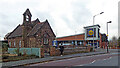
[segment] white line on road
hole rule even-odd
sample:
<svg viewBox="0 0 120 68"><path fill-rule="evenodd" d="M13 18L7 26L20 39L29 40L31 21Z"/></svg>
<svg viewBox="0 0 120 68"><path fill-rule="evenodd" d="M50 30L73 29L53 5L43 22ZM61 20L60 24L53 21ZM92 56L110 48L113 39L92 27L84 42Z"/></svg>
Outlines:
<svg viewBox="0 0 120 68"><path fill-rule="evenodd" d="M110 57L106 59L102 59L105 60L109 60L113 57Z"/></svg>
<svg viewBox="0 0 120 68"><path fill-rule="evenodd" d="M74 65L76 66L80 66L89 65L87 64L83 64L79 65ZM97 61L95 60L90 63L88 64L91 64Z"/></svg>
<svg viewBox="0 0 120 68"><path fill-rule="evenodd" d="M74 65L77 66L83 66L83 64L81 65Z"/></svg>
<svg viewBox="0 0 120 68"><path fill-rule="evenodd" d="M93 63L97 60L95 60L91 63Z"/></svg>

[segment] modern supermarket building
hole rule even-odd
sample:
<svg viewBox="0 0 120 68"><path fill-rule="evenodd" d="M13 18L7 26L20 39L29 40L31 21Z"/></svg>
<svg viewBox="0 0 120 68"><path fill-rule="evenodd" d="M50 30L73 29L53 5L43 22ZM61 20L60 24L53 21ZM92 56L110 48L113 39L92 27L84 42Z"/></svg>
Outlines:
<svg viewBox="0 0 120 68"><path fill-rule="evenodd" d="M94 43L94 47L97 48L102 47L100 48L105 48L107 44L107 40L106 42L107 37L106 34L102 34L98 31L100 31L100 26L98 25L94 25L92 26L88 26L84 27L85 31L85 33L84 33L73 35L61 37L59 37L55 40L58 42L58 45L67 45L82 46L93 46L93 42Z"/></svg>

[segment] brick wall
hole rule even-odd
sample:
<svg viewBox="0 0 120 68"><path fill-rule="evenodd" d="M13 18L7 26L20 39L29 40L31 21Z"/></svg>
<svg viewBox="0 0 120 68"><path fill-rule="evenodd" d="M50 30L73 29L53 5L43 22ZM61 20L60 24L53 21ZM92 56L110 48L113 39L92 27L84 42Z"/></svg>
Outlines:
<svg viewBox="0 0 120 68"><path fill-rule="evenodd" d="M17 38L12 38L8 39L8 41L10 48L14 48L19 46L21 40L21 47L25 47L24 46L22 43L22 38L20 37L15 37ZM10 43L11 43L11 44L10 45ZM14 45L15 45L15 46L14 47Z"/></svg>

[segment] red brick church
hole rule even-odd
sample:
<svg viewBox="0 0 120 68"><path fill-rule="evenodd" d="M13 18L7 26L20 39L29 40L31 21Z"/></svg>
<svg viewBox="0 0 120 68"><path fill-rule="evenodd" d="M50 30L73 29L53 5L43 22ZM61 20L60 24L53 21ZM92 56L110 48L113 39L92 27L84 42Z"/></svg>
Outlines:
<svg viewBox="0 0 120 68"><path fill-rule="evenodd" d="M29 48L34 47L38 48L42 46L45 48L50 48L48 47L52 46L52 42L55 38L56 37L48 21L49 20L43 21L45 22L40 22L38 18L35 20L31 21L32 17L32 15L30 11L29 10L28 8L23 14L23 21L22 25L19 24L13 31L8 34L6 38L7 38L10 48L18 48L16 47L25 48Z"/></svg>

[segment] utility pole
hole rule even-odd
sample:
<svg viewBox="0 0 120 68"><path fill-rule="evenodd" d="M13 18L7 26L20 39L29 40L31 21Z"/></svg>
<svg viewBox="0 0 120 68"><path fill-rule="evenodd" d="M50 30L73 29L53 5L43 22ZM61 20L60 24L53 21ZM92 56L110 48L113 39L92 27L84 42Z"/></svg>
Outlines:
<svg viewBox="0 0 120 68"><path fill-rule="evenodd" d="M108 23L110 23L113 21L108 21L110 22L107 22L107 54L109 52L108 49Z"/></svg>

